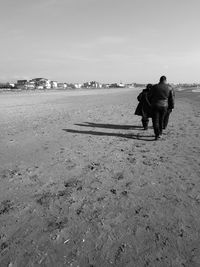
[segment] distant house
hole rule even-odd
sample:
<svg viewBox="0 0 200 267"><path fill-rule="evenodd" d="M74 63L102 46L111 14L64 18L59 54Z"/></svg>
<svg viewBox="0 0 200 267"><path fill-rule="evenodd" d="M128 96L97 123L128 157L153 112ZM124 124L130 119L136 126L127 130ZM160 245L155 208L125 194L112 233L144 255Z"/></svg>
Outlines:
<svg viewBox="0 0 200 267"><path fill-rule="evenodd" d="M34 82L32 81L27 82L27 86L26 84L27 89L35 89L36 87Z"/></svg>
<svg viewBox="0 0 200 267"><path fill-rule="evenodd" d="M41 90L45 89L44 88L44 86L40 85L36 86L36 89Z"/></svg>
<svg viewBox="0 0 200 267"><path fill-rule="evenodd" d="M138 88L142 87L146 87L146 84L134 83L134 87L137 87L135 88L140 87Z"/></svg>
<svg viewBox="0 0 200 267"><path fill-rule="evenodd" d="M51 87L51 81L47 79L43 78L35 78L31 80L30 81L30 82L34 82L35 83L35 87L38 89L50 89Z"/></svg>
<svg viewBox="0 0 200 267"><path fill-rule="evenodd" d="M70 83L68 85L67 83L67 88L71 89L75 89L76 88L75 85L76 84Z"/></svg>
<svg viewBox="0 0 200 267"><path fill-rule="evenodd" d="M0 89L9 89L7 90L12 89L16 86L14 84L6 83L0 83Z"/></svg>
<svg viewBox="0 0 200 267"><path fill-rule="evenodd" d="M83 84L82 88L100 88L103 86L99 85L101 84L95 81L90 81L92 82L87 82Z"/></svg>
<svg viewBox="0 0 200 267"><path fill-rule="evenodd" d="M21 89L27 89L27 85L28 81L26 80L18 80L16 84L15 83L16 88Z"/></svg>
<svg viewBox="0 0 200 267"><path fill-rule="evenodd" d="M112 85L111 83L109 87L112 88L125 88L125 85L122 83L113 83Z"/></svg>
<svg viewBox="0 0 200 267"><path fill-rule="evenodd" d="M125 87L130 88L134 88L135 87L134 83L130 83L125 85L127 86Z"/></svg>
<svg viewBox="0 0 200 267"><path fill-rule="evenodd" d="M57 86L58 88L63 89L67 88L67 84L65 83L58 83Z"/></svg>
<svg viewBox="0 0 200 267"><path fill-rule="evenodd" d="M29 81L27 80L18 80L17 83L19 85L27 85L25 84Z"/></svg>
<svg viewBox="0 0 200 267"><path fill-rule="evenodd" d="M56 81L51 81L51 88L57 88L58 86L58 82Z"/></svg>
<svg viewBox="0 0 200 267"><path fill-rule="evenodd" d="M15 86L15 84L13 83L8 83L10 87L10 88L14 88Z"/></svg>
<svg viewBox="0 0 200 267"><path fill-rule="evenodd" d="M109 88L110 84L102 84L102 88Z"/></svg>
<svg viewBox="0 0 200 267"><path fill-rule="evenodd" d="M76 89L80 89L82 86L82 84L76 83L75 82L74 86Z"/></svg>

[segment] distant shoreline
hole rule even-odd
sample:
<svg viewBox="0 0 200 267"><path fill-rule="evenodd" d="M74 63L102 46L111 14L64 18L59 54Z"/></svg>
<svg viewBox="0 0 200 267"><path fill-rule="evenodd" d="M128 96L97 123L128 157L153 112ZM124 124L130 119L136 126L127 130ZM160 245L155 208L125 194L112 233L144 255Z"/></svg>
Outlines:
<svg viewBox="0 0 200 267"><path fill-rule="evenodd" d="M98 91L109 90L128 90L126 89L133 90L140 90L144 89L144 86L140 86L142 87L124 87L102 88L64 88L54 89L56 88L48 89L8 89L0 88L0 94L5 93L7 94L12 93L39 93L58 92L78 92L89 91L93 91L100 90ZM200 93L200 89L194 89L194 87L188 87L184 88L180 87L181 88L175 88L175 92L178 93L182 93L186 94L195 93L195 95L199 93Z"/></svg>
<svg viewBox="0 0 200 267"><path fill-rule="evenodd" d="M128 90L126 89L133 90L142 90L140 89L144 87L127 87L121 88L118 87L114 88L80 88L76 89L72 88L64 89L66 88L56 89L28 89L30 90L22 89L0 89L0 94L3 93L9 94L10 93L40 93L57 92L76 92L89 91L93 91L100 90L98 91L109 90Z"/></svg>

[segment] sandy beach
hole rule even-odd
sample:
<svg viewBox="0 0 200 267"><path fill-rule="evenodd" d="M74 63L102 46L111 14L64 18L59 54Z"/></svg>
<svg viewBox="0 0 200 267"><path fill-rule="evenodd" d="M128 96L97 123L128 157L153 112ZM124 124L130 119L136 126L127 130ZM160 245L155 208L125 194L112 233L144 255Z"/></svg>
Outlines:
<svg viewBox="0 0 200 267"><path fill-rule="evenodd" d="M162 140L155 142L151 123L149 131L142 131L140 117L134 116L137 100L138 90L130 89L93 90L91 91L27 92L0 94L0 266L18 267L39 266L105 267L114 266L143 267L148 266L157 267L200 267L200 124L199 93L188 91L176 92L176 106Z"/></svg>

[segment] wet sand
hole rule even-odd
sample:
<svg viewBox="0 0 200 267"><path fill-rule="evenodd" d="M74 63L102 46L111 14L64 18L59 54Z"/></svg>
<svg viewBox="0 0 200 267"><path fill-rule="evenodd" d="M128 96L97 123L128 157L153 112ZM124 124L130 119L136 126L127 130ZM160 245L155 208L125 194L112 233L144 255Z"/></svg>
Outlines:
<svg viewBox="0 0 200 267"><path fill-rule="evenodd" d="M176 94L176 107L171 116L169 126L162 140L155 142L152 127L147 131L142 130L140 120L134 113L137 102L136 97L139 91L127 89L62 92L1 93L0 99L0 266L20 267L35 266L65 266L96 267L119 266L137 267L144 266L161 267L170 266L177 267L185 266L189 267L200 266L200 124L199 94L181 91Z"/></svg>

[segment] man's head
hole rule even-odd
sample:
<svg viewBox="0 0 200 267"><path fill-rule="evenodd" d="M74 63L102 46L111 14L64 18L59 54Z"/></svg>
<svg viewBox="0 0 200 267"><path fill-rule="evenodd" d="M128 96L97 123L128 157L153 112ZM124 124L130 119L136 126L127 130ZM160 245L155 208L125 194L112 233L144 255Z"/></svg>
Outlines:
<svg viewBox="0 0 200 267"><path fill-rule="evenodd" d="M166 76L161 76L160 79L160 83L167 83L167 79Z"/></svg>

